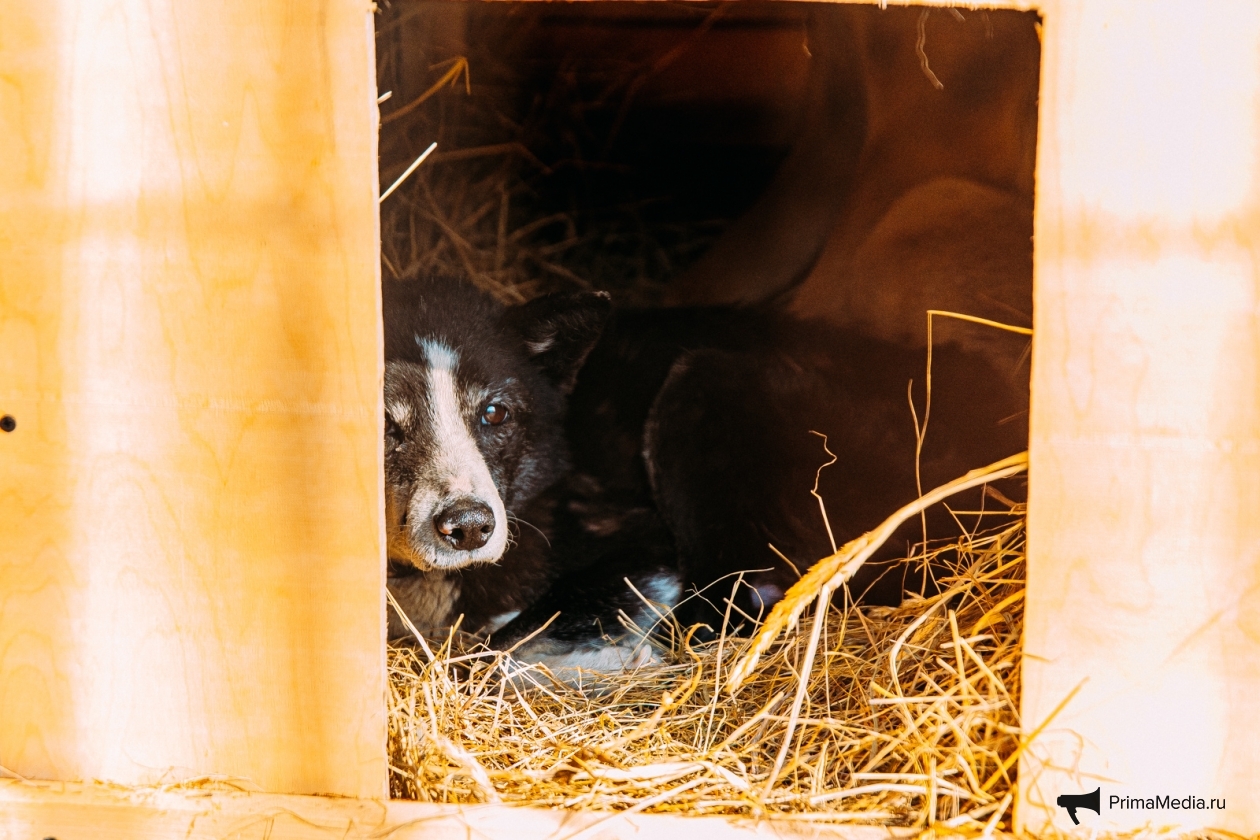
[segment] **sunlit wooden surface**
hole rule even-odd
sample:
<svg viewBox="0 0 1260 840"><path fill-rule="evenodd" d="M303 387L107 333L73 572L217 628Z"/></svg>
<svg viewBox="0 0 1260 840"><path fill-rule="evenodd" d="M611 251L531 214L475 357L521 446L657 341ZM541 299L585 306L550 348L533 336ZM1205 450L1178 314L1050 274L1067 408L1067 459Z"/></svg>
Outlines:
<svg viewBox="0 0 1260 840"><path fill-rule="evenodd" d="M187 840L380 840L502 840L647 840L651 838L684 838L694 840L894 840L916 836L917 830L773 821L732 820L722 817L685 817L651 814L564 811L496 805L454 806L395 801L388 803L355 799L216 792L194 789L161 791L112 789L98 785L31 785L0 781L0 836L3 840L49 836L103 840L165 840L178 837Z"/></svg>
<svg viewBox="0 0 1260 840"><path fill-rule="evenodd" d="M1028 590L1023 707L1025 729L1038 727L1075 687L1081 689L1053 720L1021 765L1021 824L1030 829L1073 827L1055 797L1102 788L1103 814L1081 813L1082 826L1113 829L1168 824L1217 826L1250 835L1260 828L1260 3L1064 0L1046 4L1037 215ZM1225 798L1224 811L1125 811L1107 808L1111 795Z"/></svg>
<svg viewBox="0 0 1260 840"><path fill-rule="evenodd" d="M241 776L268 790L382 796L385 790L379 387L381 376L377 269L375 119L370 7L361 1L292 4L260 0L163 4L69 0L40 4L0 2L0 411L17 419L15 432L0 435L0 765L29 777L146 783L217 773Z"/></svg>

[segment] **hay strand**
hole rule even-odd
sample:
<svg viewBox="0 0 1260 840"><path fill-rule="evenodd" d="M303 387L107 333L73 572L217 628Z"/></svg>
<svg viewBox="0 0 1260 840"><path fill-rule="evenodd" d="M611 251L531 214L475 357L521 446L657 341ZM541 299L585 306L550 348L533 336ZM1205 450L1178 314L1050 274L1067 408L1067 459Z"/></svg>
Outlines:
<svg viewBox="0 0 1260 840"><path fill-rule="evenodd" d="M437 142L433 142L408 167L391 185L378 199L378 204L382 203L424 162L437 147Z"/></svg>

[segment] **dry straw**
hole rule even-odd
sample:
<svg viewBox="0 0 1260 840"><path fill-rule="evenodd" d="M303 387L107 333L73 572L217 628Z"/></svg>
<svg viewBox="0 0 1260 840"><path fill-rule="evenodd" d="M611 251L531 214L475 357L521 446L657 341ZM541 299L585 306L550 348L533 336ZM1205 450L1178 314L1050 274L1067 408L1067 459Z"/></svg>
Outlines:
<svg viewBox="0 0 1260 840"><path fill-rule="evenodd" d="M436 649L425 644L390 649L390 748L394 796L440 802L505 801L580 808L756 816L809 821L915 826L991 832L1009 823L1015 761L1021 744L1017 710L1024 557L1023 510L1019 506L984 516L985 528L928 551L929 562L947 569L938 596L911 599L898 608L856 608L849 601L841 579L875 537L918 512L908 507L873 532L821 562L795 587L755 640L724 638L700 646L675 627L663 662L629 674L594 677L584 686L561 682L540 667L521 665L509 656L468 644L454 632ZM1018 456L945 486L955 491L1023 467ZM814 609L809 631L801 632L793 619ZM828 589L844 597L818 599ZM948 495L943 487L924 498Z"/></svg>

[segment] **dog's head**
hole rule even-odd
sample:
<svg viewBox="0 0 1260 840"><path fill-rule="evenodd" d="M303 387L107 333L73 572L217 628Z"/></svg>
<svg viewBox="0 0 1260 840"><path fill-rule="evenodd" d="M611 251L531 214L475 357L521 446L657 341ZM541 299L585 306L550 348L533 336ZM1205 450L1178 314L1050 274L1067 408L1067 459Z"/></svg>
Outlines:
<svg viewBox="0 0 1260 840"><path fill-rule="evenodd" d="M508 547L510 514L552 484L567 467L567 451L563 439L565 397L572 388L581 364L599 336L609 311L608 297L594 293L543 297L522 307L503 308L465 283L437 278L384 284L386 366L384 382L386 510L390 559L422 570L451 569L498 560Z"/></svg>

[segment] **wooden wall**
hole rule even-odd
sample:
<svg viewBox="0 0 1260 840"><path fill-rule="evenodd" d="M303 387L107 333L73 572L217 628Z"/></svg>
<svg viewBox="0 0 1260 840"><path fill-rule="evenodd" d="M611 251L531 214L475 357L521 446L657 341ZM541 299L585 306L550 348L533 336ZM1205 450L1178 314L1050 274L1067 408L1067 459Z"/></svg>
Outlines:
<svg viewBox="0 0 1260 840"><path fill-rule="evenodd" d="M1029 566L1023 707L1025 730L1038 728L1074 689L1080 689L1041 735L1021 765L1023 827L1072 827L1056 796L1102 789L1103 814L1081 813L1083 825L1121 830L1146 825L1212 826L1249 834L1260 831L1260 3L1123 2L1119 0L1063 0L1046 5L1036 221L1032 439L1030 471ZM1224 810L1109 810L1109 796L1225 798Z"/></svg>
<svg viewBox="0 0 1260 840"><path fill-rule="evenodd" d="M0 766L29 777L147 783L215 773L244 777L265 790L383 796L385 791L379 294L372 27L370 4L343 0L294 5L266 0L164 4L70 0L41 4L4 0L0 12L0 410L18 421L0 445Z"/></svg>

